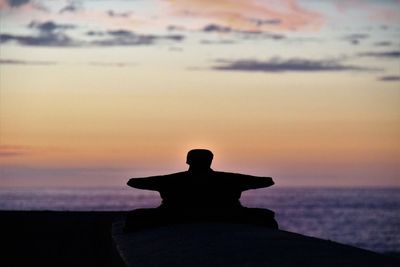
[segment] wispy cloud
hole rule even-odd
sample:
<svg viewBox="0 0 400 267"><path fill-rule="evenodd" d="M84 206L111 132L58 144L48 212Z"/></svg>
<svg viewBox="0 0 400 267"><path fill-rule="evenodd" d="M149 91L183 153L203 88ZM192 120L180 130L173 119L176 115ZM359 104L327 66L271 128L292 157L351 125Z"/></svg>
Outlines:
<svg viewBox="0 0 400 267"><path fill-rule="evenodd" d="M206 45L221 45L233 44L237 43L233 40L208 40L204 39L206 40L201 40L200 43Z"/></svg>
<svg viewBox="0 0 400 267"><path fill-rule="evenodd" d="M395 82L400 81L400 75L395 75L391 76L388 76L378 77L378 80L386 82Z"/></svg>
<svg viewBox="0 0 400 267"><path fill-rule="evenodd" d="M0 65L50 65L57 64L56 62L52 61L32 61L13 59L0 59Z"/></svg>
<svg viewBox="0 0 400 267"><path fill-rule="evenodd" d="M249 31L268 31L272 29L277 30L318 29L322 23L322 15L318 12L307 9L301 6L297 0L270 1L222 0L217 1L211 0L169 0L169 6L173 11L176 16L196 18L205 18L223 26L232 28L236 30Z"/></svg>
<svg viewBox="0 0 400 267"><path fill-rule="evenodd" d="M280 40L285 39L285 35L281 34L264 32L259 30L249 31L251 30L237 30L227 26L224 26L216 24L208 24L203 27L202 31L204 32L211 33L215 32L216 33L221 33L226 34L230 33L234 34L239 35L243 38L247 39L252 37L263 38L267 39Z"/></svg>
<svg viewBox="0 0 400 267"><path fill-rule="evenodd" d="M77 166L60 167L48 166L40 166L8 165L4 164L0 165L1 171L0 181L2 186L41 186L45 185L50 186L99 186L111 185L116 186L125 184L127 177L133 173L132 170L114 166L104 166L100 167L92 166L83 167Z"/></svg>
<svg viewBox="0 0 400 267"><path fill-rule="evenodd" d="M0 145L0 158L4 158L21 156L26 155L30 153L30 148L26 146L12 145Z"/></svg>
<svg viewBox="0 0 400 267"><path fill-rule="evenodd" d="M0 34L0 43L4 43L15 42L21 45L28 46L62 47L73 47L96 46L125 46L148 45L154 44L161 41L182 42L185 38L185 36L181 34L156 35L152 34L139 34L129 30L125 30L89 31L85 34L89 37L85 40L79 40L68 35L66 31L77 28L75 25L69 24L60 24L53 21L40 22L36 21L32 21L28 26L28 28L36 30L38 32L33 35L19 35L4 33ZM93 39L94 36L98 39Z"/></svg>
<svg viewBox="0 0 400 267"><path fill-rule="evenodd" d="M150 35L136 34L132 33L122 34L108 33L108 37L90 41L76 40L63 33L53 33L45 35L31 36L24 36L8 34L0 34L0 43L16 42L21 45L26 46L62 47L79 47L102 46L126 46L151 45L161 41L166 41L179 42L186 38L182 35Z"/></svg>
<svg viewBox="0 0 400 267"><path fill-rule="evenodd" d="M383 1L371 0L353 0L349 1L337 0L331 0L336 3L336 7L342 12L345 12L349 10L356 10L359 12L363 13L370 19L376 21L389 22L396 21L400 21L400 14L398 10L400 6L400 2L397 0L387 0Z"/></svg>
<svg viewBox="0 0 400 267"><path fill-rule="evenodd" d="M72 2L68 4L67 5L60 9L59 13L61 14L66 13L74 13L79 11L82 10L82 6L78 3L80 2Z"/></svg>
<svg viewBox="0 0 400 267"><path fill-rule="evenodd" d="M391 46L392 44L392 42L388 41L380 41L382 42L377 42L373 44L376 46Z"/></svg>
<svg viewBox="0 0 400 267"><path fill-rule="evenodd" d="M0 43L16 42L21 45L30 46L35 46L58 47L69 47L81 45L66 35L62 33L52 33L52 34L33 36L27 36L8 34L0 34Z"/></svg>
<svg viewBox="0 0 400 267"><path fill-rule="evenodd" d="M282 23L282 20L278 19L249 19L249 21L254 23L258 26L269 25L277 25Z"/></svg>
<svg viewBox="0 0 400 267"><path fill-rule="evenodd" d="M131 16L132 12L116 12L112 10L108 10L106 13L109 15L107 16L114 17L118 17L127 18Z"/></svg>
<svg viewBox="0 0 400 267"><path fill-rule="evenodd" d="M33 10L48 11L46 7L40 2L39 1L27 0L0 0L0 10L21 9L28 11Z"/></svg>
<svg viewBox="0 0 400 267"><path fill-rule="evenodd" d="M205 26L204 26L202 30L204 32L210 32L227 33L232 32L232 28L227 26L223 26L215 24L209 24Z"/></svg>
<svg viewBox="0 0 400 267"><path fill-rule="evenodd" d="M345 40L349 42L354 45L358 45L361 41L362 40L364 40L370 37L369 36L368 34L358 33L354 33L356 34L351 34L343 37L343 40Z"/></svg>
<svg viewBox="0 0 400 267"><path fill-rule="evenodd" d="M400 50L394 50L396 51L392 51L374 52L367 52L359 53L358 55L362 57L366 57L383 58L393 58L395 59L400 58Z"/></svg>
<svg viewBox="0 0 400 267"><path fill-rule="evenodd" d="M93 66L108 67L121 67L119 68L128 67L137 66L137 63L121 62L90 62L89 64Z"/></svg>
<svg viewBox="0 0 400 267"><path fill-rule="evenodd" d="M59 30L63 31L69 29L73 29L77 27L71 24L59 24L52 21L40 22L36 21L32 21L28 26L30 28L39 30L41 33L46 34L52 33L58 30Z"/></svg>
<svg viewBox="0 0 400 267"><path fill-rule="evenodd" d="M72 29L76 26L69 24L58 24L52 21L40 22L36 21L32 21L28 26L28 28L37 30L37 34L33 35L22 35L8 34L6 33L0 34L0 43L16 42L21 45L32 46L64 47L78 46L80 43L68 36L65 32L65 30Z"/></svg>
<svg viewBox="0 0 400 267"><path fill-rule="evenodd" d="M30 0L0 0L0 7L5 7L3 8L10 7L19 7L27 4L31 2Z"/></svg>
<svg viewBox="0 0 400 267"><path fill-rule="evenodd" d="M185 39L184 35L177 34L169 35L154 35L138 34L134 32L126 30L113 30L105 32L97 32L97 35L106 36L106 38L95 40L91 42L92 45L105 46L118 46L141 45L148 45L153 44L158 41L168 41L179 42Z"/></svg>
<svg viewBox="0 0 400 267"><path fill-rule="evenodd" d="M296 58L290 59L286 59L274 58L269 60L264 61L254 60L238 60L234 61L228 60L216 60L220 65L213 66L212 69L222 71L233 71L256 72L270 72L274 73L279 72L312 72L335 71L366 71L377 70L369 68L360 66L350 65L344 64L337 60L315 60Z"/></svg>

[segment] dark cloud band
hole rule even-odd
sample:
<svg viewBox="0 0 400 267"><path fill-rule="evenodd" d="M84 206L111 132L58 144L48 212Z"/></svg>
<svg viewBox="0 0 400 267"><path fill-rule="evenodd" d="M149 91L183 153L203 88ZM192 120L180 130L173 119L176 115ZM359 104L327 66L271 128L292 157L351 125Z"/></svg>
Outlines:
<svg viewBox="0 0 400 267"><path fill-rule="evenodd" d="M144 34L140 34L127 30L97 31L89 31L86 35L97 39L85 40L78 40L71 37L66 33L66 30L77 28L73 25L67 24L59 24L49 21L42 23L34 21L29 24L28 27L38 30L37 35L30 35L0 34L0 43L4 43L15 42L24 46L36 46L59 47L79 47L102 46L126 46L151 45L161 41L182 42L185 38L185 36L180 34L158 35Z"/></svg>
<svg viewBox="0 0 400 267"><path fill-rule="evenodd" d="M52 33L50 34L34 36L24 36L8 34L0 34L0 43L16 42L21 45L30 46L36 46L59 47L72 47L80 45L80 44L66 35L61 33L56 34Z"/></svg>
<svg viewBox="0 0 400 267"><path fill-rule="evenodd" d="M31 61L12 59L0 59L0 65L52 65L56 64L56 62L48 61Z"/></svg>
<svg viewBox="0 0 400 267"><path fill-rule="evenodd" d="M27 26L30 28L36 29L43 33L48 33L53 32L57 30L61 30L61 31L69 29L72 29L77 28L73 25L69 24L59 24L52 21L48 21L41 23L42 22L33 21Z"/></svg>
<svg viewBox="0 0 400 267"><path fill-rule="evenodd" d="M362 57L366 57L383 58L400 58L400 50L398 51L392 51L374 52L367 52L359 53L358 55Z"/></svg>
<svg viewBox="0 0 400 267"><path fill-rule="evenodd" d="M400 81L400 76L382 76L384 77L379 77L378 80L388 82L393 82Z"/></svg>
<svg viewBox="0 0 400 267"><path fill-rule="evenodd" d="M311 72L334 71L366 71L377 70L365 67L343 64L338 61L334 60L318 60L300 59L296 58L292 59L279 59L276 58L265 61L251 60L238 60L234 61L226 60L218 60L219 65L211 67L215 70L226 71L262 72Z"/></svg>
<svg viewBox="0 0 400 267"><path fill-rule="evenodd" d="M8 4L12 7L18 7L26 4L30 2L30 0L7 0Z"/></svg>

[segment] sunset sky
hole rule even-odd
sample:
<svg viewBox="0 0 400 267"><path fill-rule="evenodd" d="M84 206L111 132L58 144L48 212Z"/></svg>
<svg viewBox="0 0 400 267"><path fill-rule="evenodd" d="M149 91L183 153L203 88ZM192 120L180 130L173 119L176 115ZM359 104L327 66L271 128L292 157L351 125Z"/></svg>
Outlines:
<svg viewBox="0 0 400 267"><path fill-rule="evenodd" d="M0 0L0 187L21 186L124 186L128 178L182 171L186 169L185 158L187 150L194 148L208 148L214 152L213 169L273 177L277 186L400 186L400 0L394 0L279 0L122 0L118 1L96 0L68 1Z"/></svg>

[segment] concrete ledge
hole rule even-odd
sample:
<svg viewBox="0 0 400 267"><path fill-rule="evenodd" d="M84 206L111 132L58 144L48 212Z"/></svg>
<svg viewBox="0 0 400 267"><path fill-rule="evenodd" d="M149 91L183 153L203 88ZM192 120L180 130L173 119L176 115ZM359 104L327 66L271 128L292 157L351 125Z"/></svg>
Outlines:
<svg viewBox="0 0 400 267"><path fill-rule="evenodd" d="M122 232L123 222L118 222L113 224L113 239L121 256L128 267L133 266L219 266L400 266L400 260L369 251L325 240L309 237L294 233L278 230L269 229L261 226L237 224L212 223L172 225L140 230L136 232L126 233Z"/></svg>

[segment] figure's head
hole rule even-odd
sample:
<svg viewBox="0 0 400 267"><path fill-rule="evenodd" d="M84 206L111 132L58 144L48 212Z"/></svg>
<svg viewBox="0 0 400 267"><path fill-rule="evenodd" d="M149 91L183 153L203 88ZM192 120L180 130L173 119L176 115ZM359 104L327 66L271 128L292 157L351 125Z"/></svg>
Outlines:
<svg viewBox="0 0 400 267"><path fill-rule="evenodd" d="M189 165L191 169L195 169L200 170L198 169L206 170L210 169L213 158L213 154L210 150L204 149L193 149L188 152L187 157L186 163Z"/></svg>

